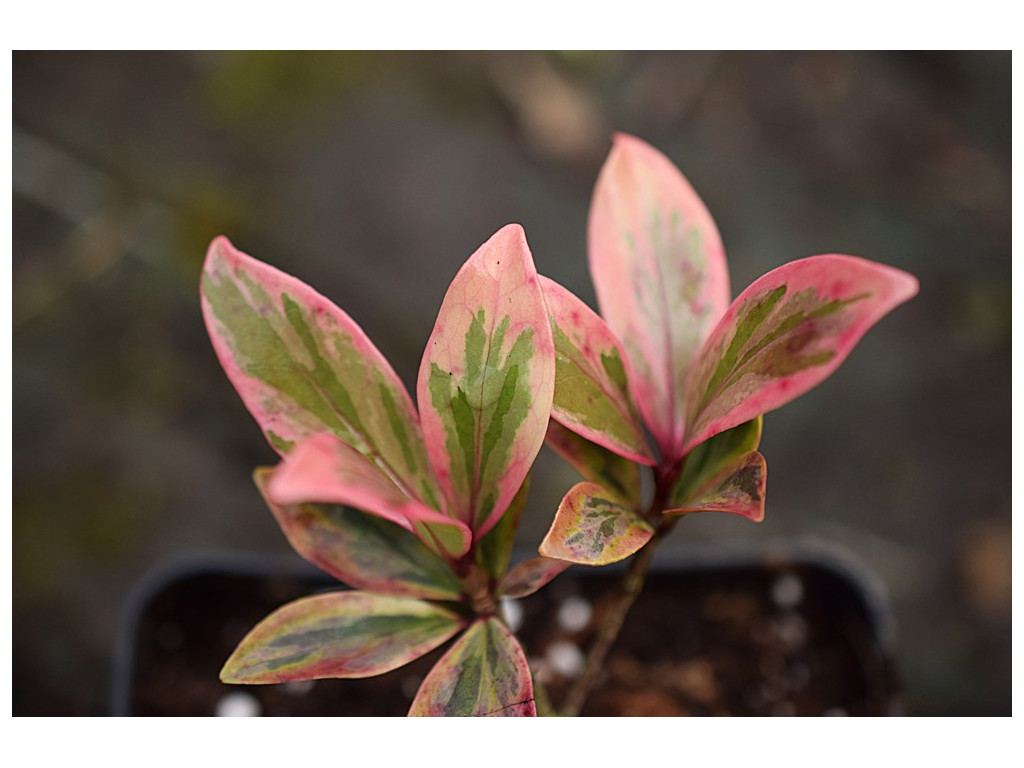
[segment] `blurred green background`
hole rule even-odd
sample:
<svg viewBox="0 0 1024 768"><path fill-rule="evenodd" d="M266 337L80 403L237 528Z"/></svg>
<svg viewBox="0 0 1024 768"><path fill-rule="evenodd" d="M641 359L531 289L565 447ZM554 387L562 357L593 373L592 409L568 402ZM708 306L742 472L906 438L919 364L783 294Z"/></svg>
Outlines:
<svg viewBox="0 0 1024 768"><path fill-rule="evenodd" d="M227 549L286 554L289 547L248 480L252 467L275 460L214 358L199 312L198 276L206 245L221 232L244 250L304 279L352 314L411 386L444 289L463 260L496 229L513 220L524 226L539 269L594 304L586 266L585 228L590 192L614 130L635 133L668 154L700 192L719 225L729 255L734 295L757 276L791 259L824 252L853 252L919 275L922 294L879 324L829 382L766 418L762 448L770 467L767 519L759 526L725 515L694 516L677 527L666 548L688 553L801 534L845 548L877 574L891 596L909 714L1011 714L1010 254L1011 60L1010 53L384 53L14 52L13 57L13 712L19 715L106 713L118 610L131 587L151 566L185 551ZM522 533L522 545L535 548L573 474L544 449Z"/></svg>

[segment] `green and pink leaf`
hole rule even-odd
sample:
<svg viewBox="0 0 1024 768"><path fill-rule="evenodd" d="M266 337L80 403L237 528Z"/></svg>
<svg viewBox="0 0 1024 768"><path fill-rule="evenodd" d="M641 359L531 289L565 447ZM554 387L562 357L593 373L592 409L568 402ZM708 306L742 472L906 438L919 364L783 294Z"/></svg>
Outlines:
<svg viewBox="0 0 1024 768"><path fill-rule="evenodd" d="M791 262L758 279L735 300L704 345L689 384L686 451L718 433L786 404L824 380L843 362L866 331L892 309L917 294L918 280L905 272L856 257L840 255L824 255Z"/></svg>
<svg viewBox="0 0 1024 768"><path fill-rule="evenodd" d="M621 341L635 375L631 383L633 396L666 461L681 457L686 415L686 383L700 347L729 304L728 274L721 240L713 220L700 198L669 159L645 142L619 133L596 182L589 220L589 254L590 268L602 316Z"/></svg>
<svg viewBox="0 0 1024 768"><path fill-rule="evenodd" d="M632 404L629 388L626 359L618 340L602 319L582 301L557 283L541 275L540 280L550 318L556 358L556 378L552 417L573 431L591 441L636 462L653 466L654 460L645 440L641 422Z"/></svg>
<svg viewBox="0 0 1024 768"><path fill-rule="evenodd" d="M447 563L427 547L409 530L378 516L336 504L309 504L279 505L267 497L266 487L273 470L263 467L254 473L255 482L292 546L301 556L327 573L352 587L380 594L441 600L459 600L462 592L461 583Z"/></svg>
<svg viewBox="0 0 1024 768"><path fill-rule="evenodd" d="M549 424L546 439L547 444L585 479L602 486L618 501L635 508L640 505L640 473L638 464L585 439L552 419Z"/></svg>
<svg viewBox="0 0 1024 768"><path fill-rule="evenodd" d="M638 551L653 536L653 528L632 508L621 503L601 486L590 482L576 484L565 496L557 511L551 528L539 547L541 556L587 565L604 565L619 561Z"/></svg>
<svg viewBox="0 0 1024 768"><path fill-rule="evenodd" d="M327 503L348 505L390 521L416 534L435 552L451 558L458 558L468 550L471 542L471 533L466 525L428 507L407 495L372 461L333 435L319 434L300 443L278 467L267 484L267 496L275 505L290 506L312 503Z"/></svg>
<svg viewBox="0 0 1024 768"><path fill-rule="evenodd" d="M297 600L275 611L256 626L241 642L221 670L221 680L228 683L264 684L323 678L360 678L383 674L424 655L449 639L465 625L465 619L438 605L415 599L347 591L317 595Z"/></svg>
<svg viewBox="0 0 1024 768"><path fill-rule="evenodd" d="M431 506L443 510L443 503L430 470L415 409L409 395L389 364L357 325L346 313L301 281L236 250L225 237L217 237L209 247L202 275L201 300L205 322L219 359L233 385L275 449L284 456L296 444L316 434L330 432L368 457L410 494Z"/></svg>
<svg viewBox="0 0 1024 768"><path fill-rule="evenodd" d="M438 662L424 680L410 708L409 716L472 716L479 717L536 716L531 674L523 652L518 642L500 620L492 617L477 620L452 646Z"/></svg>
<svg viewBox="0 0 1024 768"><path fill-rule="evenodd" d="M425 352L418 378L418 396L424 437L436 475L450 502L449 514L467 524L477 535L486 533L504 512L522 484L542 444L550 412L555 375L554 351L549 322L535 267L521 226L508 224L481 246L457 273L445 297Z"/></svg>

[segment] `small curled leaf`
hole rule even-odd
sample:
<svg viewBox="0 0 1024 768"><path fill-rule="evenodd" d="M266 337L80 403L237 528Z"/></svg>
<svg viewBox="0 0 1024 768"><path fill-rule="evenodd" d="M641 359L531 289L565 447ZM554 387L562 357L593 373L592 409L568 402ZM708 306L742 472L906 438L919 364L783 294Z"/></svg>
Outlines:
<svg viewBox="0 0 1024 768"><path fill-rule="evenodd" d="M596 483L584 482L576 485L565 495L557 511L552 526L539 548L540 554L546 557L587 565L604 565L619 561L638 551L653 536L654 530L635 510L621 504Z"/></svg>

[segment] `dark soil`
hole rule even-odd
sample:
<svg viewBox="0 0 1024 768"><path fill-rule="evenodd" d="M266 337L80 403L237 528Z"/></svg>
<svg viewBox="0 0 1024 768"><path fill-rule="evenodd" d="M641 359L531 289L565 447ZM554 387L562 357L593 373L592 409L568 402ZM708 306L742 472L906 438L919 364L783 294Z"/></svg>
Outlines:
<svg viewBox="0 0 1024 768"><path fill-rule="evenodd" d="M700 715L884 715L899 712L897 678L874 616L858 584L835 568L812 561L782 565L702 568L652 574L602 672L601 681L584 710L585 715L669 716ZM444 648L387 675L361 680L333 680L261 686L229 686L218 682L218 671L241 637L266 614L288 601L318 590L338 588L337 583L309 575L255 575L206 568L180 575L161 586L141 607L131 631L135 658L122 658L119 679L115 681L115 713L137 715L215 715L233 704L267 716L340 715L349 716L404 715L423 678ZM519 633L535 671L557 706L602 612L600 598L618 579L613 572L572 568L534 596L521 600L522 627Z"/></svg>

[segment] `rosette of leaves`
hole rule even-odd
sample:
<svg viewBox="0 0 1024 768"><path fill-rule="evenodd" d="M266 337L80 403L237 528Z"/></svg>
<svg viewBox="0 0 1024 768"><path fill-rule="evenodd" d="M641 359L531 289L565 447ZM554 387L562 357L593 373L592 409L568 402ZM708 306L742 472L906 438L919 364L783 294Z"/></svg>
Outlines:
<svg viewBox="0 0 1024 768"><path fill-rule="evenodd" d="M592 200L588 229L589 265L601 312L600 316L558 283L542 278L556 350L556 387L548 443L586 478L566 494L539 551L550 557L589 565L609 564L633 554L681 514L705 510L732 512L758 522L764 515L766 464L758 449L763 414L781 406L820 383L840 365L868 329L892 309L917 294L918 281L906 272L850 255L821 255L790 262L759 278L730 302L729 277L721 239L709 212L685 178L664 155L637 138L619 134L599 175ZM640 467L644 465L653 469L655 491L649 504L641 499Z"/></svg>
<svg viewBox="0 0 1024 768"><path fill-rule="evenodd" d="M204 318L221 365L282 461L273 469L257 469L254 480L297 553L352 588L306 597L282 607L258 624L242 641L223 667L221 679L231 683L271 683L318 678L358 678L381 674L405 664L456 638L422 683L409 711L411 715L535 715L532 680L521 646L499 617L499 599L529 595L566 567L566 563L537 557L508 570L510 551L525 497L529 470L543 442L549 418L555 374L554 347L540 283L522 228L512 224L498 231L467 260L449 287L422 360L417 383L418 410L392 367L348 315L304 283L237 250L222 236L210 245L203 272L201 294Z"/></svg>

